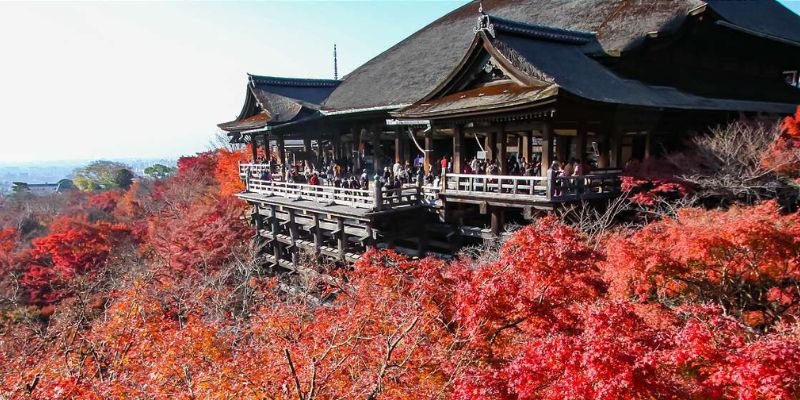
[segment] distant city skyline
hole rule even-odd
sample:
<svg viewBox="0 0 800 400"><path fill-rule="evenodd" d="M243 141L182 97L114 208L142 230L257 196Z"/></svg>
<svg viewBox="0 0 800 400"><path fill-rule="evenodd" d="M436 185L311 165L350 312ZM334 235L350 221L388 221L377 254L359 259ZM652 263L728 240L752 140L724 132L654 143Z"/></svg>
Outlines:
<svg viewBox="0 0 800 400"><path fill-rule="evenodd" d="M0 72L0 165L49 160L81 160L134 158L175 158L207 149L217 131L216 124L235 118L242 104L247 73L281 76L333 78L333 44L337 44L340 78L439 17L467 2L463 0L442 1L370 2L162 2L0 3L0 46L3 50ZM800 14L800 1L781 1L792 10Z"/></svg>

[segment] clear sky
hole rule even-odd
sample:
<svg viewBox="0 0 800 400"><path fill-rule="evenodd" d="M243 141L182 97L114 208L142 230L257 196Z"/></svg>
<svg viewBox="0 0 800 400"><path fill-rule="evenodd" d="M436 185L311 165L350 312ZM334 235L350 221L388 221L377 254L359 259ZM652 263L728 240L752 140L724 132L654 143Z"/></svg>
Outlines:
<svg viewBox="0 0 800 400"><path fill-rule="evenodd" d="M438 17L466 2L462 0L435 1L305 2L154 2L0 3L0 164L44 160L79 160L105 158L128 158L175 157L207 149L218 123L233 119L240 109L244 98L247 72L266 75L332 78L332 45L338 43L340 77ZM788 7L800 12L800 1L783 1Z"/></svg>

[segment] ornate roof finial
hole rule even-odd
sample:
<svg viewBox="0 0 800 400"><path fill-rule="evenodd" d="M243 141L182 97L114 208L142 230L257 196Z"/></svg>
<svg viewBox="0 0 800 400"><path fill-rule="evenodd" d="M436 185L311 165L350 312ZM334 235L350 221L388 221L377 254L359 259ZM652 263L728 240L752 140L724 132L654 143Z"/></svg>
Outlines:
<svg viewBox="0 0 800 400"><path fill-rule="evenodd" d="M334 63L334 80L338 80L338 67L337 50L335 42L333 47Z"/></svg>
<svg viewBox="0 0 800 400"><path fill-rule="evenodd" d="M490 21L490 17L485 13L481 2L479 5L479 14L477 24L473 31L475 33L482 31L488 32L493 38L495 36L493 24Z"/></svg>

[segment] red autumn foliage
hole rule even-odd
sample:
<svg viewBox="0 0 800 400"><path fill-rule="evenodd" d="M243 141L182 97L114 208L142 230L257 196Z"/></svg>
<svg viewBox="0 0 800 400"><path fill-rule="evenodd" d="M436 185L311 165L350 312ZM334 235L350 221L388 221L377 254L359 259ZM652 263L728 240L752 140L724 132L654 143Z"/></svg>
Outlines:
<svg viewBox="0 0 800 400"><path fill-rule="evenodd" d="M87 200L88 207L93 208L108 213L110 213L114 211L118 203L125 193L123 190L112 190L103 192L91 195Z"/></svg>
<svg viewBox="0 0 800 400"><path fill-rule="evenodd" d="M185 175L191 173L203 177L213 177L216 168L217 156L217 152L212 151L198 153L194 156L188 156L180 157L177 162L178 175Z"/></svg>
<svg viewBox="0 0 800 400"><path fill-rule="evenodd" d="M189 271L218 267L231 256L231 249L235 247L245 245L250 235L249 229L240 218L243 214L243 206L239 200L229 197L218 198L212 197L195 203L174 213L166 210L160 214L149 219L149 243L166 265L178 270Z"/></svg>
<svg viewBox="0 0 800 400"><path fill-rule="evenodd" d="M0 248L19 268L28 306L0 304L0 393L11 398L198 398L537 399L723 399L792 399L800 396L800 326L797 321L800 216L780 213L774 203L720 210L687 209L637 230L610 235L601 249L590 247L580 232L552 218L542 218L509 237L490 261L410 259L389 251L370 251L351 269L324 276L308 273L275 278L249 263L240 249L252 233L241 218L245 206L230 195L239 176L216 173L222 164L235 167L239 154L219 152L184 159L179 175L159 182L136 183L125 193L80 198L56 218L43 218L43 233L28 246L15 229L0 229ZM117 264L121 246L132 237L141 239L141 251L127 257L141 264L139 271L118 271L113 283L92 272ZM69 284L78 276L111 285L101 292L73 293ZM81 205L98 212L78 212Z"/></svg>
<svg viewBox="0 0 800 400"><path fill-rule="evenodd" d="M734 207L726 211L693 209L680 210L676 218L652 223L629 236L619 235L608 241L608 256L604 266L605 277L611 284L613 294L620 299L635 297L643 301L652 300L713 301L736 313L747 311L763 311L772 321L784 315L797 317L800 298L796 283L800 277L800 214L781 215L775 202L752 207Z"/></svg>
<svg viewBox="0 0 800 400"><path fill-rule="evenodd" d="M629 201L644 206L651 207L662 201L671 201L685 197L692 192L690 186L676 178L676 169L663 160L648 159L643 162L633 161L627 165L621 177L621 189L629 193Z"/></svg>
<svg viewBox="0 0 800 400"><path fill-rule="evenodd" d="M53 222L50 227L50 233L33 241L31 253L32 261L21 278L20 283L26 290L29 302L35 304L50 304L65 296L64 287L75 275L91 272L104 264L112 254L115 247L128 237L130 231L127 227L102 221L90 222L85 215L75 217L63 217Z"/></svg>
<svg viewBox="0 0 800 400"><path fill-rule="evenodd" d="M781 124L781 134L763 156L762 165L766 168L775 170L776 173L787 175L794 178L800 177L800 105L795 115L786 117Z"/></svg>

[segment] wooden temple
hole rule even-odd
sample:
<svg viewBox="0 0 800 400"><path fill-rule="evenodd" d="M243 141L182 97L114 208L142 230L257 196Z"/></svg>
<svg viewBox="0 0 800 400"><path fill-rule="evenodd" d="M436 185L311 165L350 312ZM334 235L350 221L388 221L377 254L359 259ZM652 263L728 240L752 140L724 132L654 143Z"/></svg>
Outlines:
<svg viewBox="0 0 800 400"><path fill-rule="evenodd" d="M411 255L451 254L466 242L495 239L508 223L522 224L539 214L573 202L602 202L620 193L618 176L627 163L689 148L693 136L742 116L777 116L792 113L800 102L800 18L773 0L733 1L674 0L661 2L597 1L568 2L495 0L469 3L420 30L340 80L280 78L249 75L244 107L236 119L220 125L235 143L253 143L253 163L240 165L240 173L248 188L238 196L253 206L253 220L268 259L275 265L294 269L301 252L351 263L368 247L390 247ZM314 184L284 178L288 169L312 168L322 174L332 162L340 166L342 173L370 177L366 189ZM382 185L378 176L394 164L422 164L402 186ZM585 172L564 176L550 166L571 160ZM493 160L497 169L491 174L473 172L474 159ZM539 165L534 173L519 171L520 162ZM259 160L259 149L276 156ZM423 176L436 176L435 185ZM288 142L299 144L289 152Z"/></svg>

